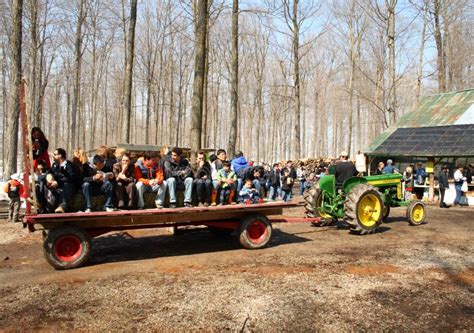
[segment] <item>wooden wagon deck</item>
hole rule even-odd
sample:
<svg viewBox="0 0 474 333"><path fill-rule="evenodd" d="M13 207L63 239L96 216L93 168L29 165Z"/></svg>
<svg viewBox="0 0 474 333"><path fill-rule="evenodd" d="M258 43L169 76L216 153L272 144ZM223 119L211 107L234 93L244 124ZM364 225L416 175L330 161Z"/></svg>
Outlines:
<svg viewBox="0 0 474 333"><path fill-rule="evenodd" d="M299 204L295 202L269 202L267 203L247 205L243 204L220 206L198 207L186 208L184 207L172 208L137 210L125 210L110 212L96 212L86 213L82 212L55 214L39 214L26 216L26 220L30 229L36 230L35 225L41 225L43 229L52 229L64 225L72 225L86 229L105 228L118 228L123 229L132 228L175 226L193 224L200 224L204 222L226 222L238 220L245 216L255 214L266 215L281 215L284 208L296 207Z"/></svg>

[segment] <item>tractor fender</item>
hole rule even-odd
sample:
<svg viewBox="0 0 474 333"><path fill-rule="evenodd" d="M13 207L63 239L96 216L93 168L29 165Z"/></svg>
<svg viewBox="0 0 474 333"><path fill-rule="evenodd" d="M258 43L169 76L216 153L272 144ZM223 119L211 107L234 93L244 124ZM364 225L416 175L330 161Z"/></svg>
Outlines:
<svg viewBox="0 0 474 333"><path fill-rule="evenodd" d="M368 182L365 178L355 176L357 177L352 177L348 179L343 183L343 187L344 193L348 194L354 187L355 186L361 184L365 184Z"/></svg>

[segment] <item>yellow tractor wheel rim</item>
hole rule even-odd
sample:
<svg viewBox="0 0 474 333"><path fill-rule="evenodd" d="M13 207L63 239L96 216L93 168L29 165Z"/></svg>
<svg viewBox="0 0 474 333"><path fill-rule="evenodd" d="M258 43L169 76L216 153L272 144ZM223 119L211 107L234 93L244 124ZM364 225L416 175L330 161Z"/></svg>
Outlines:
<svg viewBox="0 0 474 333"><path fill-rule="evenodd" d="M419 204L418 204L414 206L412 210L412 219L413 221L418 223L422 221L424 217L424 209L423 205Z"/></svg>
<svg viewBox="0 0 474 333"><path fill-rule="evenodd" d="M374 194L369 193L361 198L358 204L357 210L358 218L361 224L366 227L371 227L375 225L380 219L382 212L381 202L378 197Z"/></svg>
<svg viewBox="0 0 474 333"><path fill-rule="evenodd" d="M318 213L320 217L325 218L325 219L332 218L332 216L324 212L320 209L318 209ZM316 207L321 207L322 205L322 195L321 193L318 197L317 204L316 202Z"/></svg>

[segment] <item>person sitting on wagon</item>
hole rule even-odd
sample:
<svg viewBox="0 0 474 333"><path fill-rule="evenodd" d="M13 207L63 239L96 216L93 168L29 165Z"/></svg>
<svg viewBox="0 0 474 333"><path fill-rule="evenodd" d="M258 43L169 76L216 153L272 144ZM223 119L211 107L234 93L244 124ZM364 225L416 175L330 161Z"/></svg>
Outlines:
<svg viewBox="0 0 474 333"><path fill-rule="evenodd" d="M211 166L212 180L213 188L211 194L211 204L212 206L216 205L217 200L218 198L219 186L220 182L217 178L217 171L218 171L223 168L223 162L225 162L227 158L226 150L222 149L218 149L216 153L216 159L212 159L213 155L210 156Z"/></svg>
<svg viewBox="0 0 474 333"><path fill-rule="evenodd" d="M136 205L136 186L134 182L134 172L135 168L132 162L128 153L123 153L120 162L114 164L113 169L115 180L115 191L118 202L118 209L134 209Z"/></svg>
<svg viewBox="0 0 474 333"><path fill-rule="evenodd" d="M176 208L176 189L184 189L185 193L184 202L184 207L192 207L191 200L192 202L193 172L188 160L182 157L182 148L176 147L171 150L171 159L165 162L165 169L166 181L170 197L170 208Z"/></svg>
<svg viewBox="0 0 474 333"><path fill-rule="evenodd" d="M235 188L237 180L237 176L231 169L231 163L228 161L224 161L222 169L218 170L217 175L217 179L219 183L218 185L219 191L219 205L224 205L229 203L230 195L231 191ZM235 202L230 202L233 203Z"/></svg>
<svg viewBox="0 0 474 333"><path fill-rule="evenodd" d="M167 184L164 180L164 173L162 168L160 165L160 156L158 152L145 152L143 159L138 160L135 167L135 178L137 181L136 186L138 194L138 208L142 210L145 206L144 195L145 192L150 192L157 193L155 200L156 208L162 209L165 197Z"/></svg>
<svg viewBox="0 0 474 333"><path fill-rule="evenodd" d="M42 207L40 211L42 213L50 213L54 212L59 213L63 213L69 211L69 203L70 201L78 190L78 185L81 179L81 175L71 162L66 159L66 151L62 148L57 148L54 152L54 162L51 168L46 175L46 177L40 179L38 194L38 200Z"/></svg>
<svg viewBox="0 0 474 333"><path fill-rule="evenodd" d="M211 193L212 187L211 168L210 164L206 160L205 152L201 151L197 155L197 159L196 164L194 167L194 186L195 186L199 204L203 204L205 207L209 206L210 202Z"/></svg>
<svg viewBox="0 0 474 333"><path fill-rule="evenodd" d="M251 204L262 203L263 201L260 197L258 192L254 187L253 189L253 184L251 179L245 179L243 187L239 193L239 195L246 204Z"/></svg>
<svg viewBox="0 0 474 333"><path fill-rule="evenodd" d="M93 164L92 166L88 165L84 165L82 191L85 199L85 212L87 213L92 211L92 195L104 194L105 198L104 209L108 212L114 211L113 203L114 185L113 181L114 177L112 170L105 166L104 158L100 155L95 155L92 160Z"/></svg>

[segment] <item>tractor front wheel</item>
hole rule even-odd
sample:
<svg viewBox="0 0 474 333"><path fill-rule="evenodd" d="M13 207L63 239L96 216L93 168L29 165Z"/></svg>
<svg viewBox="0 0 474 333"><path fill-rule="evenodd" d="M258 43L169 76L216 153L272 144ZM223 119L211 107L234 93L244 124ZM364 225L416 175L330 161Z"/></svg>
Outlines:
<svg viewBox="0 0 474 333"><path fill-rule="evenodd" d="M312 218L317 217L321 217L320 222L312 222L313 225L318 227L330 225L337 220L330 215L320 211L323 201L323 193L319 188L319 184L315 184L315 186L306 190L303 195L305 202L305 206L304 204L306 216Z"/></svg>
<svg viewBox="0 0 474 333"><path fill-rule="evenodd" d="M422 224L425 222L426 216L425 204L423 202L419 201L415 201L411 202L407 209L406 213L406 217L410 225L414 225L414 226Z"/></svg>
<svg viewBox="0 0 474 333"><path fill-rule="evenodd" d="M382 197L374 186L367 184L359 184L352 189L347 196L344 208L345 214L345 221L349 226L352 232L362 234L360 235L374 233L382 222L384 211L384 205Z"/></svg>

